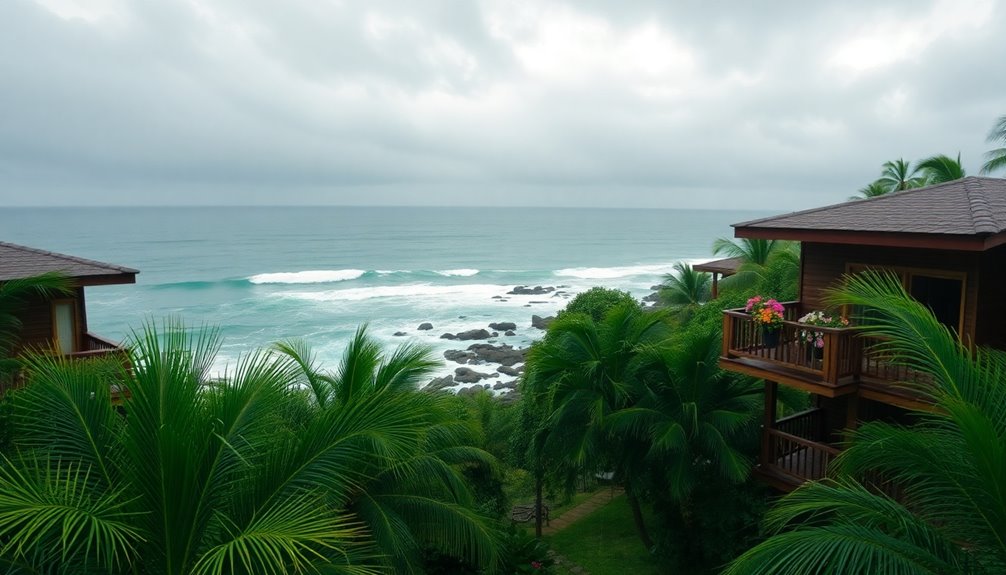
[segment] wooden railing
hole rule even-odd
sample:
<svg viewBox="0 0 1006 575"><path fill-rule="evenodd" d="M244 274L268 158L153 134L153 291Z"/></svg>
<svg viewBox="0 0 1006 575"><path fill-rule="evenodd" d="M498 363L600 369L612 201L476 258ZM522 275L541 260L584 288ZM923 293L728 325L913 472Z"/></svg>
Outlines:
<svg viewBox="0 0 1006 575"><path fill-rule="evenodd" d="M117 342L107 339L89 332L85 334L83 345L84 349L75 353L67 354L68 357L75 358L93 358L126 353L126 349Z"/></svg>
<svg viewBox="0 0 1006 575"><path fill-rule="evenodd" d="M784 433L812 441L821 442L826 440L826 428L825 411L820 408L813 408L780 419L775 422L774 428Z"/></svg>
<svg viewBox="0 0 1006 575"><path fill-rule="evenodd" d="M780 472L800 481L804 481L820 479L826 476L831 462L838 455L839 450L828 445L806 439L776 429L770 428L765 430L769 448L768 451L769 461L763 463L772 467L776 472Z"/></svg>
<svg viewBox="0 0 1006 575"><path fill-rule="evenodd" d="M763 361L815 376L825 384L836 385L844 378L858 375L861 366L862 348L860 341L855 336L858 330L849 327L839 328L812 326L795 321L800 311L799 302L785 302L785 319L777 333L777 341L766 341L775 338L768 336L749 314L742 309L724 310L723 357L745 357ZM819 347L814 344L817 333L824 344Z"/></svg>

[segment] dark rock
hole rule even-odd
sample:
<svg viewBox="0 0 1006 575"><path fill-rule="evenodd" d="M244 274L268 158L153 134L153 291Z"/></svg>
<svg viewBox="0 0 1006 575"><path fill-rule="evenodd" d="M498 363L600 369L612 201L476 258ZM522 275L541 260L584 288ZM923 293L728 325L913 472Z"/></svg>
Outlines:
<svg viewBox="0 0 1006 575"><path fill-rule="evenodd" d="M460 340L488 339L491 335L487 330L483 329L474 329L472 330L465 331L457 334L456 338Z"/></svg>
<svg viewBox="0 0 1006 575"><path fill-rule="evenodd" d="M527 349L514 349L511 345L504 344L497 346L489 344L473 344L467 348L469 352L473 352L479 362L496 363L506 366L511 366L515 364L524 362Z"/></svg>
<svg viewBox="0 0 1006 575"><path fill-rule="evenodd" d="M449 333L445 333L440 336L440 339L455 340L459 339L456 335Z"/></svg>
<svg viewBox="0 0 1006 575"><path fill-rule="evenodd" d="M398 331L399 332L395 332L393 335L397 337L407 336L408 334L404 332Z"/></svg>
<svg viewBox="0 0 1006 575"><path fill-rule="evenodd" d="M507 293L509 295L541 295L553 292L556 288L550 287L536 286L532 288L525 286L517 286Z"/></svg>
<svg viewBox="0 0 1006 575"><path fill-rule="evenodd" d="M515 330L517 326L514 322L493 322L495 323L490 323L488 327L491 329L501 331Z"/></svg>
<svg viewBox="0 0 1006 575"><path fill-rule="evenodd" d="M499 382L493 385L493 390L509 389L516 389L517 381L515 380L504 382Z"/></svg>
<svg viewBox="0 0 1006 575"><path fill-rule="evenodd" d="M655 285L648 288L652 291L659 291L663 289L663 286L661 285Z"/></svg>
<svg viewBox="0 0 1006 575"><path fill-rule="evenodd" d="M489 389L489 385L476 385L458 390L457 395L462 396L473 396L484 390Z"/></svg>
<svg viewBox="0 0 1006 575"><path fill-rule="evenodd" d="M448 376L434 379L423 389L427 391L438 391L448 387L452 387L456 384L452 375L447 375Z"/></svg>
<svg viewBox="0 0 1006 575"><path fill-rule="evenodd" d="M532 315L531 326L538 329L546 330L551 322L555 320L554 316L543 317L536 315Z"/></svg>
<svg viewBox="0 0 1006 575"><path fill-rule="evenodd" d="M533 300L528 302L531 304L546 304L550 302L538 300L536 301Z"/></svg>
<svg viewBox="0 0 1006 575"><path fill-rule="evenodd" d="M514 331L512 330L508 330L503 334L506 336L514 336L516 335Z"/></svg>
<svg viewBox="0 0 1006 575"><path fill-rule="evenodd" d="M492 296L491 300L492 299L502 300L504 299L503 296L497 295L496 296Z"/></svg>
<svg viewBox="0 0 1006 575"><path fill-rule="evenodd" d="M476 354L468 351L454 350L446 350L443 355L449 361L453 361L461 364L465 364L477 359Z"/></svg>
<svg viewBox="0 0 1006 575"><path fill-rule="evenodd" d="M657 293L652 293L642 298L643 303L644 302L655 302L659 301L659 294Z"/></svg>
<svg viewBox="0 0 1006 575"><path fill-rule="evenodd" d="M499 376L499 374L489 374L476 371L466 367L460 367L455 370L454 380L459 383L476 383L482 380Z"/></svg>
<svg viewBox="0 0 1006 575"><path fill-rule="evenodd" d="M504 365L501 365L497 370L499 373L513 377L517 377L521 373L524 371L523 366L516 368Z"/></svg>
<svg viewBox="0 0 1006 575"><path fill-rule="evenodd" d="M431 330L433 329L433 325L429 322L425 322L420 324L417 328L417 330Z"/></svg>

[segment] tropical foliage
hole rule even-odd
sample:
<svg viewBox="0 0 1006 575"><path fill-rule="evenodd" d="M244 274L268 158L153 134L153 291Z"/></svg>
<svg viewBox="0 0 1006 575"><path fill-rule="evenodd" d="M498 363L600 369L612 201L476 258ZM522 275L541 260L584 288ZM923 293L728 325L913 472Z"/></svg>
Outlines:
<svg viewBox="0 0 1006 575"><path fill-rule="evenodd" d="M610 471L625 490L639 538L647 550L668 539L662 535L655 539L641 512L644 501L670 517L661 518L661 524L697 530L693 493L703 485L716 481L728 486L746 481L752 458L741 445L750 445L751 427L760 408L761 386L720 370L717 363L720 341L717 331L703 337L674 339L662 314L642 311L637 305L623 304L610 309L600 322L581 313L563 316L550 326L547 336L531 351L524 388L528 397L540 402L545 418L537 443L541 457L560 461L566 470Z"/></svg>
<svg viewBox="0 0 1006 575"><path fill-rule="evenodd" d="M889 192L905 190L920 187L925 185L925 177L919 173L919 166L911 166L911 162L906 162L902 157L896 160L885 162L882 167L881 175L876 182L885 187Z"/></svg>
<svg viewBox="0 0 1006 575"><path fill-rule="evenodd" d="M674 273L665 275L659 294L661 302L675 308L689 308L705 303L711 297L711 285L712 279L709 273L696 271L689 263L679 262L674 265Z"/></svg>
<svg viewBox="0 0 1006 575"><path fill-rule="evenodd" d="M13 416L16 450L0 463L0 560L9 572L212 573L369 573L418 571L423 549L433 549L488 569L499 559L498 535L487 519L471 509L471 494L461 472L462 466L491 464L491 456L470 446L469 429L445 397L413 391L415 382L428 376L429 356L423 349L405 346L385 357L361 329L335 376L315 370L306 347L286 344L282 352L262 351L243 358L224 378L209 377L220 342L217 332L168 324L159 330L149 327L133 337L130 371L118 370L118 383L130 390L121 414L111 403L108 374L88 364L45 355L27 359L31 384L13 394Z"/></svg>
<svg viewBox="0 0 1006 575"><path fill-rule="evenodd" d="M930 185L943 183L963 178L967 175L960 162L960 154L954 159L946 155L940 154L924 159L918 163L918 168L925 176L925 181L926 185Z"/></svg>
<svg viewBox="0 0 1006 575"><path fill-rule="evenodd" d="M986 137L988 142L1000 144L1002 146L989 151L985 155L986 160L981 169L981 174L987 174L1001 170L1006 167L1006 114L998 119Z"/></svg>
<svg viewBox="0 0 1006 575"><path fill-rule="evenodd" d="M987 349L973 350L938 321L926 307L909 297L898 278L870 272L849 278L845 287L833 295L832 303L871 309L869 316L861 319L865 332L885 342L876 350L925 375L912 389L930 399L935 407L917 414L918 423L909 427L882 422L865 423L853 434L850 446L836 461L840 479L806 485L786 497L768 516L767 526L775 535L746 553L728 568L727 574L815 573L992 574L1006 571L1006 497L1002 489L1006 479L1006 353ZM879 485L896 485L900 494L896 499L875 488Z"/></svg>
<svg viewBox="0 0 1006 575"><path fill-rule="evenodd" d="M721 283L722 289L751 291L757 286L773 284L767 291L779 294L783 291L795 293L799 271L799 261L800 255L798 243L788 241L745 238L734 240L719 238L713 243L713 254L740 258L741 264L737 273L724 279Z"/></svg>

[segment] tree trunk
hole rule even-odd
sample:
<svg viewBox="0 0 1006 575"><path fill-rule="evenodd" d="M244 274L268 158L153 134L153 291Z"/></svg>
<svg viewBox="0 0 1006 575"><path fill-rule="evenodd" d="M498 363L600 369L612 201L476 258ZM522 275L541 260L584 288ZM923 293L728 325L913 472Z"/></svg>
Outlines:
<svg viewBox="0 0 1006 575"><path fill-rule="evenodd" d="M632 512L633 519L636 529L641 541L648 551L651 551L654 545L648 533L644 520L638 499L632 491L630 487L626 484L626 496Z"/></svg>
<svg viewBox="0 0 1006 575"><path fill-rule="evenodd" d="M537 471L535 478L535 533L537 538L542 538L542 513L543 475L543 471Z"/></svg>

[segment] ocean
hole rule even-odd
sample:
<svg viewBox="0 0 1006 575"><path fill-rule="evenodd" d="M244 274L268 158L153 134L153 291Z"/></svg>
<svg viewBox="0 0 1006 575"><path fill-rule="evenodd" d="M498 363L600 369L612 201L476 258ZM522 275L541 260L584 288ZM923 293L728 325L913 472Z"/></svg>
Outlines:
<svg viewBox="0 0 1006 575"><path fill-rule="evenodd" d="M552 316L575 294L596 285L621 289L643 298L678 261L710 260L713 239L733 236L730 224L766 215L761 212L635 209L328 207L95 207L87 208L0 208L0 240L140 269L136 285L89 287L86 294L89 330L120 341L145 322L178 317L191 326L206 324L219 327L225 340L215 368L223 372L241 354L283 339L302 338L312 345L322 365L334 370L349 338L362 323L388 349L407 340L429 345L439 355L477 342L441 340L441 334L488 327L490 322L513 322L518 326L513 336L498 335L492 343L524 347L543 333L530 325L532 315ZM556 290L542 295L507 295L516 286L542 286ZM447 361L437 375L453 373L458 364ZM416 330L423 321L434 324L431 331ZM482 372L493 372L494 366L471 366Z"/></svg>

